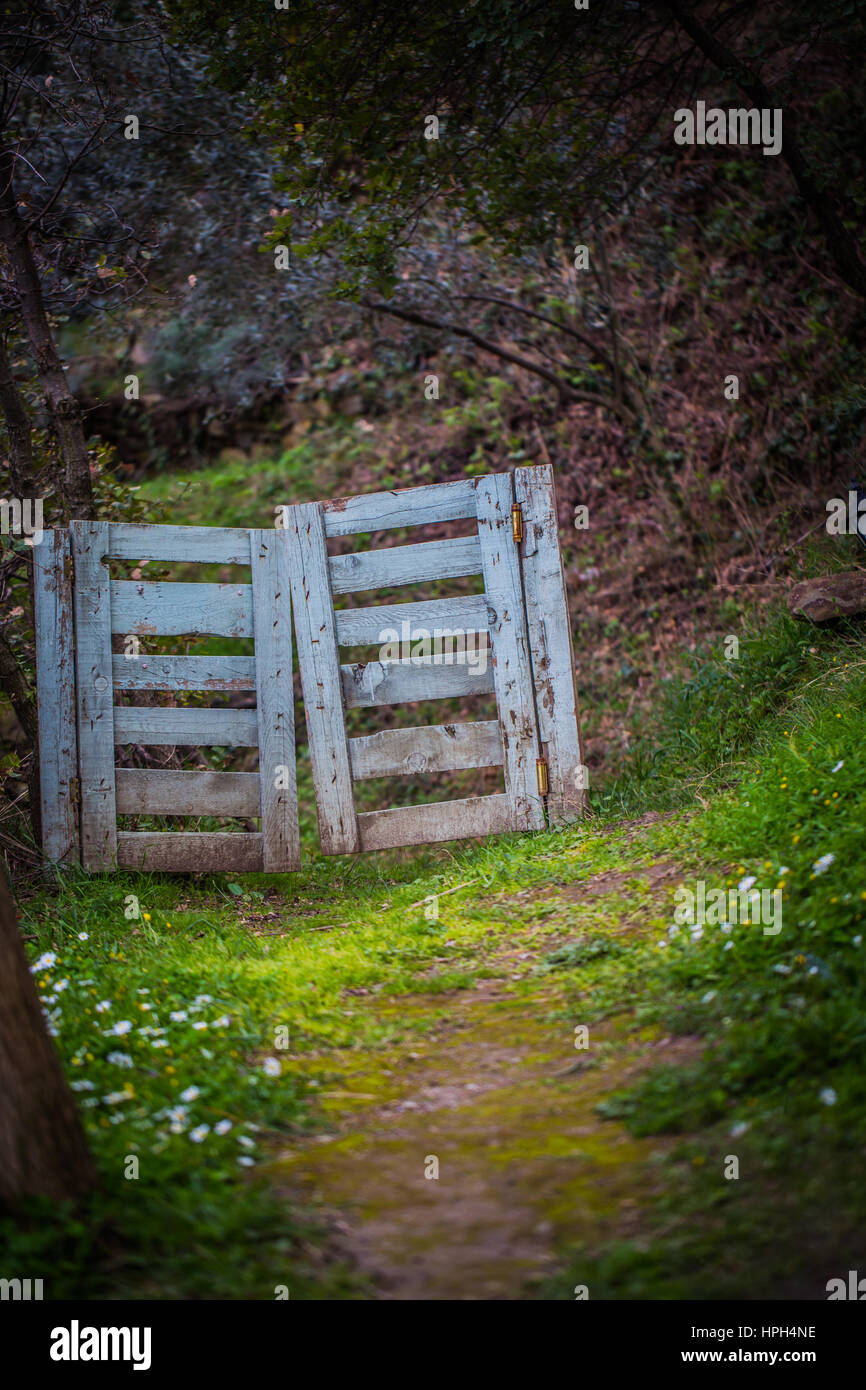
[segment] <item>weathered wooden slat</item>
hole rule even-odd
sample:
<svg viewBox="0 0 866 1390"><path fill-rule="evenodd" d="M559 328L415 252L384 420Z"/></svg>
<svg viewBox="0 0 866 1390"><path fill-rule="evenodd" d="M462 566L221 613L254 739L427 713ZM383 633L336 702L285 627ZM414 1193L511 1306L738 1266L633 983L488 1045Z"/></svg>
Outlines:
<svg viewBox="0 0 866 1390"><path fill-rule="evenodd" d="M443 579L471 576L482 573L479 539L475 535L416 544L330 556L329 567L332 593L337 594L392 587Z"/></svg>
<svg viewBox="0 0 866 1390"><path fill-rule="evenodd" d="M161 832L122 832L118 832L117 862L119 867L158 871L204 872L211 871L258 872L262 870L262 835L258 833L188 832L179 831Z"/></svg>
<svg viewBox="0 0 866 1390"><path fill-rule="evenodd" d="M423 701L488 695L494 692L494 675L489 651L485 651L485 665L470 665L466 662L440 665L430 663L416 664L411 660L345 664L340 667L345 708L363 708Z"/></svg>
<svg viewBox="0 0 866 1390"><path fill-rule="evenodd" d="M538 790L536 764L540 751L534 706L532 672L523 607L519 551L512 534L511 511L513 491L511 475L497 474L475 480L479 536L482 552L499 721L502 735L506 793L512 809L512 829L542 828L545 824L543 802Z"/></svg>
<svg viewBox="0 0 866 1390"><path fill-rule="evenodd" d="M436 523L476 516L471 480L462 479L452 482L335 499L324 504L324 522L327 538Z"/></svg>
<svg viewBox="0 0 866 1390"><path fill-rule="evenodd" d="M350 738L349 745L352 773L355 780L404 775L413 775L501 765L503 758L498 721L473 722L411 728L387 729L373 734Z"/></svg>
<svg viewBox="0 0 866 1390"><path fill-rule="evenodd" d="M116 768L117 811L121 814L169 814L181 816L259 817L261 813L259 777L257 773L210 771L183 771Z"/></svg>
<svg viewBox="0 0 866 1390"><path fill-rule="evenodd" d="M370 644L379 645L393 640L395 634L398 641L415 641L419 636L432 638L435 634L476 633L485 634L487 630L487 605L483 594L446 599L363 608L337 610L335 614L338 646L349 646Z"/></svg>
<svg viewBox="0 0 866 1390"><path fill-rule="evenodd" d="M254 657L224 656L201 656L142 654L134 658L116 654L112 661L114 690L209 690L225 692L238 692L254 690L256 685L256 666Z"/></svg>
<svg viewBox="0 0 866 1390"><path fill-rule="evenodd" d="M113 868L117 851L115 797L110 585L108 570L102 562L109 548L109 522L81 522L70 523L74 570L74 596L80 797L81 858L84 869L104 872Z"/></svg>
<svg viewBox="0 0 866 1390"><path fill-rule="evenodd" d="M359 848L359 837L346 735L336 631L329 577L322 504L308 503L287 508L287 513L293 614L316 799L321 849L325 854L352 853Z"/></svg>
<svg viewBox="0 0 866 1390"><path fill-rule="evenodd" d="M114 726L113 743L119 744L210 746L228 747L239 746L255 747L258 743L258 722L256 709L164 708L158 707L116 706L114 710Z"/></svg>
<svg viewBox="0 0 866 1390"><path fill-rule="evenodd" d="M247 584L209 584L174 582L130 581L111 582L111 620L113 633L142 635L155 634L167 636L201 634L244 638L253 636L252 587Z"/></svg>
<svg viewBox="0 0 866 1390"><path fill-rule="evenodd" d="M109 555L111 559L169 561L248 565L250 561L250 538L247 529L212 527L112 523L109 535Z"/></svg>
<svg viewBox="0 0 866 1390"><path fill-rule="evenodd" d="M66 530L47 530L40 544L33 547L38 722L41 789L42 848L51 863L73 862L79 858L77 804L78 757L75 700L74 639L70 541Z"/></svg>
<svg viewBox="0 0 866 1390"><path fill-rule="evenodd" d="M251 572L253 595L259 756L264 872L284 872L300 869L300 848L296 786L291 611L288 533L282 528L255 531L251 535Z"/></svg>
<svg viewBox="0 0 866 1390"><path fill-rule="evenodd" d="M514 829L510 801L505 793L486 796L405 807L399 807L359 814L360 846L363 851L381 850L406 845L414 845L502 833Z"/></svg>
<svg viewBox="0 0 866 1390"><path fill-rule="evenodd" d="M550 465L516 469L515 474L515 497L522 507L524 520L523 573L526 613L540 737L546 748L549 775L548 818L552 825L578 820L585 812L587 795L580 742L579 714L568 600L559 546L554 474Z"/></svg>

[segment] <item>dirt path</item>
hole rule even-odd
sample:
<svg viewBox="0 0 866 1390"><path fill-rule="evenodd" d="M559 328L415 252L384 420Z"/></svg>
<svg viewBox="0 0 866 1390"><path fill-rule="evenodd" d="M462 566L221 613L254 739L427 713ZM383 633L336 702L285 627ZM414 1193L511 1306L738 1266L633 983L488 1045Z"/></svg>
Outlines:
<svg viewBox="0 0 866 1390"><path fill-rule="evenodd" d="M595 1105L660 1055L656 1045L609 1026L593 1034L594 1052L575 1052L571 1025L556 1016L549 992L515 997L504 981L485 980L473 991L397 999L390 1007L429 1015L430 1028L422 1039L387 1052L328 1054L334 1078L320 1096L332 1129L278 1156L273 1175L297 1197L319 1206L335 1228L343 1251L370 1281L374 1297L389 1299L510 1299L530 1296L558 1267L560 1249L584 1245L591 1248L608 1235L634 1235L642 1202L650 1195L657 1170L646 1160L667 1146L658 1140L633 1140L619 1124L598 1118ZM689 1042L665 1045L665 1061L690 1052Z"/></svg>

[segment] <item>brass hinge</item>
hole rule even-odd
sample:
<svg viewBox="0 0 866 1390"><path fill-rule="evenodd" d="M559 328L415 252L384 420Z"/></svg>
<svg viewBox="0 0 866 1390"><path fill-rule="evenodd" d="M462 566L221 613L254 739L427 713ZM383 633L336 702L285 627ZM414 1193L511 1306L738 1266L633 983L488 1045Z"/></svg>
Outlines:
<svg viewBox="0 0 866 1390"><path fill-rule="evenodd" d="M538 789L541 796L547 796L549 793L549 775L548 764L546 760L539 757L536 761L536 768Z"/></svg>
<svg viewBox="0 0 866 1390"><path fill-rule="evenodd" d="M71 554L64 555L63 564L63 572L64 580L71 583L73 579L73 562Z"/></svg>
<svg viewBox="0 0 866 1390"><path fill-rule="evenodd" d="M512 534L514 542L518 544L523 540L524 535L522 505L518 503L512 504L511 513Z"/></svg>
<svg viewBox="0 0 866 1390"><path fill-rule="evenodd" d="M70 798L73 804L77 806L80 805L81 797L81 785L79 776L76 776L69 779L69 788Z"/></svg>

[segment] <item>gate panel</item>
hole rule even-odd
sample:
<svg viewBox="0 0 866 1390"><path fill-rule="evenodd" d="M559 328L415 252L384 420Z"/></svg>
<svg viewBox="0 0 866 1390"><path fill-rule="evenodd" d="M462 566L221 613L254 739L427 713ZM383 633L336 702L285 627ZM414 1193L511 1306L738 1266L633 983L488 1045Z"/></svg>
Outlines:
<svg viewBox="0 0 866 1390"><path fill-rule="evenodd" d="M293 560L293 599L301 672L309 661L312 675L303 682L323 852L381 849L545 826L544 811L535 776L539 748L518 553L511 531L512 480L509 475L471 480L285 508L298 559ZM355 814L352 789L354 780L503 765L505 793ZM411 729L389 729L349 739L345 733L345 709L493 693L497 696L498 719ZM388 645L386 631L402 633L400 646L430 632L464 633L468 630L479 641L491 640L484 668L448 658L375 660L339 666L338 645ZM478 574L484 577L486 594L401 604L386 603L363 608L333 609L333 595ZM476 520L476 535L327 557L326 538L471 518ZM358 838L338 835L351 810ZM313 607L314 595L328 595L327 612ZM313 618L302 619L302 604Z"/></svg>
<svg viewBox="0 0 866 1390"><path fill-rule="evenodd" d="M74 522L70 527L75 574L74 587L76 682L66 682L68 697L77 701L81 820L81 861L87 869L286 871L300 867L296 798L288 537L283 531ZM115 745L251 746L259 749L258 773L115 768ZM251 584L111 580L105 558L141 561L176 561L250 566ZM112 637L206 635L255 638L254 657L112 653ZM116 831L116 815L137 814L261 818L262 832ZM178 691L233 693L256 690L256 709L114 705L114 691ZM43 799L52 794L58 722L52 709L52 680L41 678L40 745L44 766ZM47 599L47 579L37 614L43 674L49 660L46 645L59 626ZM49 858L61 858L62 834L45 841ZM63 552L60 539L52 562L55 581Z"/></svg>

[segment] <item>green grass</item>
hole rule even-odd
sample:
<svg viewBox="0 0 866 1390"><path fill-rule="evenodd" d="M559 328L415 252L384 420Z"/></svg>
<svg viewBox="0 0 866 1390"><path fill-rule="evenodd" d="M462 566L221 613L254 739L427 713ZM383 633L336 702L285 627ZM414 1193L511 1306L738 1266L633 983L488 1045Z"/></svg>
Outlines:
<svg viewBox="0 0 866 1390"><path fill-rule="evenodd" d="M698 1039L691 1063L653 1068L635 1087L606 1096L600 1112L640 1135L680 1135L653 1201L641 1213L642 1237L576 1252L559 1236L563 1272L544 1292L564 1298L576 1282L589 1282L594 1297L721 1296L742 1289L744 1266L757 1262L754 1289L796 1276L799 1260L814 1269L866 1216L855 1172L866 1137L864 920L866 907L860 852L866 837L862 724L866 678L857 628L818 631L777 616L743 640L737 669L698 655L692 681L672 684L655 726L615 786L596 794L597 819L560 832L500 837L479 845L343 860L308 859L301 875L196 878L126 875L92 881L76 876L20 905L30 956L57 955L35 976L99 1166L103 1187L86 1212L59 1216L36 1204L23 1222L1 1229L9 1266L51 1268L47 1296L269 1298L282 1282L299 1298L363 1298L365 1286L330 1250L327 1232L271 1185L268 1163L322 1121L316 1098L341 1055L374 1056L432 1028L455 995L504 969L496 954L532 942L532 957L514 984L518 1004L570 1021L624 1020L631 1035ZM729 887L746 875L783 893L783 930L767 937L759 926L670 931L675 882ZM613 870L621 876L603 895L563 904L561 888ZM674 806L670 817L642 827L617 826L606 814ZM425 920L420 901L458 885L438 923ZM655 891L641 872L648 862L673 864L675 878ZM739 1183L721 1180L723 1159L738 1154L746 1176Z"/></svg>

